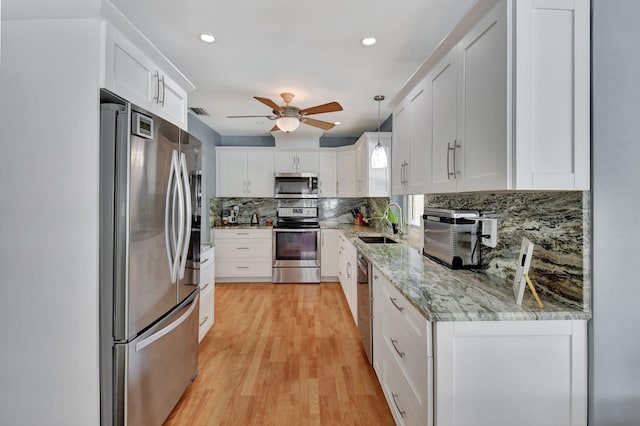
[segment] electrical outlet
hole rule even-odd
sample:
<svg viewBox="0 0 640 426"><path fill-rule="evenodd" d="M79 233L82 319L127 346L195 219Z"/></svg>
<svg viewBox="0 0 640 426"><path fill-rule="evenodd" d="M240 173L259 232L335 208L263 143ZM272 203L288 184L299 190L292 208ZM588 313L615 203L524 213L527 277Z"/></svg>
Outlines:
<svg viewBox="0 0 640 426"><path fill-rule="evenodd" d="M482 235L488 235L488 237L482 237L482 243L489 247L495 248L497 244L497 219L482 218Z"/></svg>

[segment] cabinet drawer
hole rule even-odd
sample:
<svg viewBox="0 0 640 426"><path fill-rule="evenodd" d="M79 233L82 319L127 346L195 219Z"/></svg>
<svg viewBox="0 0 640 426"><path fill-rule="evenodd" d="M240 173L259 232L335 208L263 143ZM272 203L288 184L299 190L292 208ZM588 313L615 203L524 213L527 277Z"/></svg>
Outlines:
<svg viewBox="0 0 640 426"><path fill-rule="evenodd" d="M426 400L420 401L415 395L410 384L400 369L391 352L385 348L382 352L382 387L393 415L398 425L416 426L433 425L432 421L429 417L429 405ZM431 372L431 368L425 365L424 369Z"/></svg>
<svg viewBox="0 0 640 426"><path fill-rule="evenodd" d="M237 260L244 259L271 258L272 243L271 239L267 240L249 240L223 239L216 242L216 259L218 260L230 259Z"/></svg>
<svg viewBox="0 0 640 426"><path fill-rule="evenodd" d="M211 327L214 321L214 288L211 284L200 294L199 311L199 342L203 339L207 332Z"/></svg>
<svg viewBox="0 0 640 426"><path fill-rule="evenodd" d="M272 240L272 228L266 228L264 229L214 229L214 237L216 241L216 248L218 245L218 239L265 239Z"/></svg>
<svg viewBox="0 0 640 426"><path fill-rule="evenodd" d="M427 401L428 396L428 379L427 364L431 359L431 325L387 280L384 285L382 295L385 312L385 316L382 326L382 334L383 344L394 358L418 400L422 402Z"/></svg>
<svg viewBox="0 0 640 426"><path fill-rule="evenodd" d="M246 260L242 261L238 260L224 260L216 264L216 277L272 277L272 263L271 259L255 259L253 260Z"/></svg>
<svg viewBox="0 0 640 426"><path fill-rule="evenodd" d="M387 316L389 321L401 324L398 328L406 328L411 339L415 340L419 339L426 342L426 356L432 357L432 334L431 325L419 311L387 280L383 279L382 294L385 312L388 312Z"/></svg>

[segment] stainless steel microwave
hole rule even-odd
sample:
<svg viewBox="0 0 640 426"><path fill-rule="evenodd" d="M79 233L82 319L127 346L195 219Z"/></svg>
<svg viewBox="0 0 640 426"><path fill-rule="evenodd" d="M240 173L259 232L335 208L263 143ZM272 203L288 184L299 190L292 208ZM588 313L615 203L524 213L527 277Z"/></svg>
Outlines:
<svg viewBox="0 0 640 426"><path fill-rule="evenodd" d="M275 198L318 198L318 178L316 174L310 173L276 173L275 178Z"/></svg>

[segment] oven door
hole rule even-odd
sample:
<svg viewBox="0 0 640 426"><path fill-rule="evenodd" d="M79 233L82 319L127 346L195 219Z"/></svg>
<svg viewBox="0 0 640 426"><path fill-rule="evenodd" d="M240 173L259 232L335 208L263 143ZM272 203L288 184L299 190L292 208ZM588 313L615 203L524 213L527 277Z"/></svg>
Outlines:
<svg viewBox="0 0 640 426"><path fill-rule="evenodd" d="M273 228L273 267L320 267L320 228L308 229L295 229Z"/></svg>

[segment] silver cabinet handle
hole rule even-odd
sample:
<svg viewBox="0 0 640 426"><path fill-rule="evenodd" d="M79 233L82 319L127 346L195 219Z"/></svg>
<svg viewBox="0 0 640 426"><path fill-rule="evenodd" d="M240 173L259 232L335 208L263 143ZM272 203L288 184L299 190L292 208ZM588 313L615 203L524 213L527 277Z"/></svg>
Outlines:
<svg viewBox="0 0 640 426"><path fill-rule="evenodd" d="M248 250L251 248L247 247L236 247L237 250Z"/></svg>
<svg viewBox="0 0 640 426"><path fill-rule="evenodd" d="M153 75L156 79L156 94L153 98L153 99L156 103L160 103L160 80L159 71L155 71L157 72Z"/></svg>
<svg viewBox="0 0 640 426"><path fill-rule="evenodd" d="M164 75L161 77L162 83L162 99L160 103L163 108L165 103L166 85Z"/></svg>
<svg viewBox="0 0 640 426"><path fill-rule="evenodd" d="M249 235L249 233L247 232L236 232L236 235Z"/></svg>
<svg viewBox="0 0 640 426"><path fill-rule="evenodd" d="M250 188L250 181L246 181L246 193L249 194L251 193Z"/></svg>
<svg viewBox="0 0 640 426"><path fill-rule="evenodd" d="M392 398L395 406L402 418L404 418L406 414L406 412L400 409L397 403L397 399L398 395L396 393L392 393Z"/></svg>
<svg viewBox="0 0 640 426"><path fill-rule="evenodd" d="M201 294L210 284L208 283L207 283L200 289Z"/></svg>
<svg viewBox="0 0 640 426"><path fill-rule="evenodd" d="M405 357L405 353L400 351L397 346L397 340L392 338L390 338L392 345L400 357L403 358Z"/></svg>
<svg viewBox="0 0 640 426"><path fill-rule="evenodd" d="M457 179L457 175L461 173L460 172L456 170L456 165L457 163L456 158L456 154L457 148L461 148L461 144L460 146L457 142L457 140L454 141L453 150L453 164L454 174L454 178Z"/></svg>
<svg viewBox="0 0 640 426"><path fill-rule="evenodd" d="M199 326L201 326L208 320L208 316L206 316L199 324Z"/></svg>
<svg viewBox="0 0 640 426"><path fill-rule="evenodd" d="M447 154L446 158L447 168L447 179L450 180L451 176L455 174L450 171L450 152L453 150L455 153L455 148L450 145L452 144L448 143L447 144ZM455 141L454 144L455 146ZM455 165L454 168L455 170Z"/></svg>
<svg viewBox="0 0 640 426"><path fill-rule="evenodd" d="M350 278L351 278L351 264L349 261L347 264L347 277Z"/></svg>
<svg viewBox="0 0 640 426"><path fill-rule="evenodd" d="M249 267L247 266L237 266L236 269L249 269Z"/></svg>
<svg viewBox="0 0 640 426"><path fill-rule="evenodd" d="M396 302L396 298L390 297L390 299L393 305L401 312L403 312L404 308L405 307L399 306Z"/></svg>
<svg viewBox="0 0 640 426"><path fill-rule="evenodd" d="M374 280L378 280L379 279L378 275L375 275L374 273Z"/></svg>

